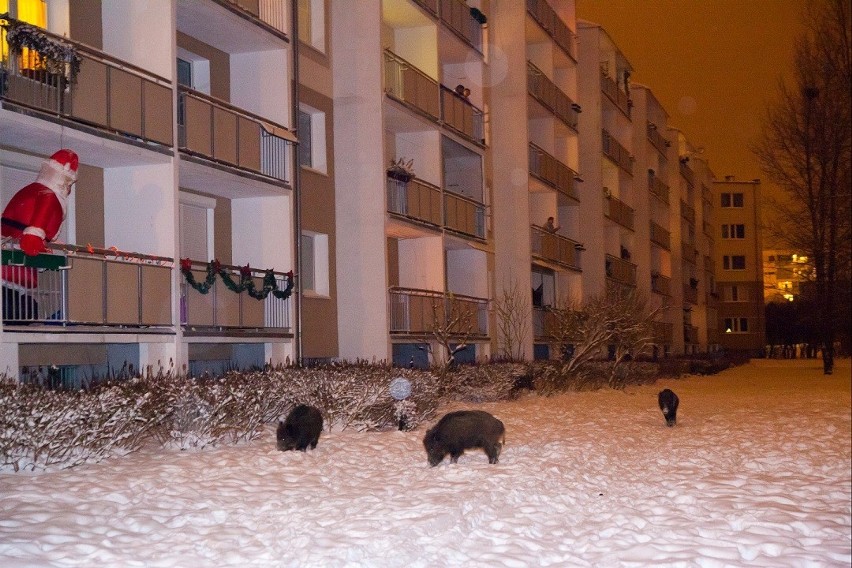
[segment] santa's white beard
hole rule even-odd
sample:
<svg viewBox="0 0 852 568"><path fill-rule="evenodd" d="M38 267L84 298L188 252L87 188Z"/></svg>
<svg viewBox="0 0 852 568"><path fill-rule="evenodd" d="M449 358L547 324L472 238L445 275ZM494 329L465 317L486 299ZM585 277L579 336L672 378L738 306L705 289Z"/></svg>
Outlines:
<svg viewBox="0 0 852 568"><path fill-rule="evenodd" d="M36 181L42 184L53 192L59 201L63 211L63 218L66 211L67 199L71 190L71 186L76 180L76 172L66 168L54 160L48 160L42 166Z"/></svg>

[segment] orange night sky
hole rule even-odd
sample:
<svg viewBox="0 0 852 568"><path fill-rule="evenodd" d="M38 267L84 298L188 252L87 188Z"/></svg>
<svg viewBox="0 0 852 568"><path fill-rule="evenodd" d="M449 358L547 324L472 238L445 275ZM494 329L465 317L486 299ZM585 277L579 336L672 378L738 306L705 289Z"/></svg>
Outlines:
<svg viewBox="0 0 852 568"><path fill-rule="evenodd" d="M775 99L779 77L792 69L793 43L798 33L803 2L799 0L577 0L576 18L601 24L634 68L631 80L649 86L670 115L669 124L684 131L693 145L705 148L704 156L718 180L733 174L739 180L763 179L763 190L773 190L748 146L758 135L766 103Z"/></svg>

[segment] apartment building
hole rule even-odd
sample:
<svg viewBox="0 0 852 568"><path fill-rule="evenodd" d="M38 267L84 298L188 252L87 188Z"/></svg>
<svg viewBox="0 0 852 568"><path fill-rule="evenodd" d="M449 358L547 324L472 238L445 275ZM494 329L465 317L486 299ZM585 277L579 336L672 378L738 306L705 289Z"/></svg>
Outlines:
<svg viewBox="0 0 852 568"><path fill-rule="evenodd" d="M171 368L197 373L283 362L295 356L292 286L295 257L293 181L295 154L294 52L288 3L244 0L86 0L2 0L0 12L10 14L5 26L29 37L29 47L14 49L3 32L0 92L0 192L3 207L20 188L34 181L44 160L62 147L72 149L79 157L78 177L67 204L64 224L49 255L24 258L14 239L3 239L4 294L15 285L7 275L22 270L38 272L38 285L14 292L27 300L12 310L6 305L0 335L1 371L11 376L42 376L48 368L52 378L70 386L128 369ZM79 57L79 68L56 57Z"/></svg>
<svg viewBox="0 0 852 568"><path fill-rule="evenodd" d="M716 180L712 186L713 202L719 206L715 231L719 238L714 259L717 270L717 283L719 290L718 327L720 331L720 345L727 350L761 354L765 346L765 327L763 253L760 226L761 185L759 179L749 180L739 180L727 175L724 180Z"/></svg>

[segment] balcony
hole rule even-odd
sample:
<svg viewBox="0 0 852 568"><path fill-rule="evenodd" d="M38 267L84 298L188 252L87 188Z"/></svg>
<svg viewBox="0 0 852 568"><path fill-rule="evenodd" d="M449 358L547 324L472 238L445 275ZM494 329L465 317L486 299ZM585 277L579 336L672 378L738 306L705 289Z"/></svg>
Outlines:
<svg viewBox="0 0 852 568"><path fill-rule="evenodd" d="M278 125L212 97L184 87L180 87L178 102L178 145L182 152L250 172L266 176L289 184L288 169L290 146L296 139L285 127Z"/></svg>
<svg viewBox="0 0 852 568"><path fill-rule="evenodd" d="M697 257L699 253L692 243L682 242L681 245L681 254L682 260L691 264L695 265L697 261Z"/></svg>
<svg viewBox="0 0 852 568"><path fill-rule="evenodd" d="M684 324L684 343L692 345L699 343L698 330L697 326L695 326Z"/></svg>
<svg viewBox="0 0 852 568"><path fill-rule="evenodd" d="M627 173L632 175L633 171L633 159L631 153L624 147L606 130L602 130L602 149L605 156L606 156Z"/></svg>
<svg viewBox="0 0 852 568"><path fill-rule="evenodd" d="M653 335L655 343L660 344L670 344L672 340L674 326L670 323L662 322L653 322Z"/></svg>
<svg viewBox="0 0 852 568"><path fill-rule="evenodd" d="M481 53L482 51L482 25L471 15L471 9L464 0L440 0L440 9L438 14L440 19L443 23L466 43Z"/></svg>
<svg viewBox="0 0 852 568"><path fill-rule="evenodd" d="M651 272L651 291L664 296L671 296L671 278L663 275Z"/></svg>
<svg viewBox="0 0 852 568"><path fill-rule="evenodd" d="M620 284L627 286L635 287L637 282L636 279L636 265L626 260L607 254L605 260L605 271L606 277Z"/></svg>
<svg viewBox="0 0 852 568"><path fill-rule="evenodd" d="M442 226L441 190L436 186L427 183L415 178L407 182L394 179L388 177L386 182L387 190L388 212L406 217L418 221L439 227Z"/></svg>
<svg viewBox="0 0 852 568"><path fill-rule="evenodd" d="M529 143L529 170L531 175L554 188L561 194L579 203L576 186L577 173L557 159L533 143Z"/></svg>
<svg viewBox="0 0 852 568"><path fill-rule="evenodd" d="M74 81L70 81L66 66L66 72L54 72L46 67L45 60L30 51L26 56L10 54L6 41L0 42L0 97L3 101L59 117L83 128L92 127L102 132L120 135L124 141L129 139L171 147L173 133L172 82L85 45L43 30L38 30L46 37L75 49L81 60L79 72Z"/></svg>
<svg viewBox="0 0 852 568"><path fill-rule="evenodd" d="M704 234L712 239L713 235L712 226L709 222L705 221L703 221L703 232Z"/></svg>
<svg viewBox="0 0 852 568"><path fill-rule="evenodd" d="M526 4L527 8L527 12L569 57L576 62L577 60L574 44L574 34L560 18L546 0L527 0Z"/></svg>
<svg viewBox="0 0 852 568"><path fill-rule="evenodd" d="M528 93L558 118L562 122L576 132L578 126L579 112L580 107L573 101L538 68L532 63L527 61L527 85Z"/></svg>
<svg viewBox="0 0 852 568"><path fill-rule="evenodd" d="M609 195L604 195L604 215L611 220L629 230L634 230L634 210L624 202L613 196Z"/></svg>
<svg viewBox="0 0 852 568"><path fill-rule="evenodd" d="M698 304L698 295L697 286L693 287L689 284L683 284L683 294L684 302L696 305Z"/></svg>
<svg viewBox="0 0 852 568"><path fill-rule="evenodd" d="M444 216L446 229L469 236L485 240L486 235L485 228L485 208L483 204L457 194L444 191Z"/></svg>
<svg viewBox="0 0 852 568"><path fill-rule="evenodd" d="M600 68L600 75L601 90L612 102L617 108L621 110L627 118L631 118L631 110L632 104L627 93L619 87L615 79L610 76L606 69Z"/></svg>
<svg viewBox="0 0 852 568"><path fill-rule="evenodd" d="M705 271L711 273L711 275L714 271L714 263L713 258L707 255L704 255L703 259L704 269Z"/></svg>
<svg viewBox="0 0 852 568"><path fill-rule="evenodd" d="M206 336L213 335L246 335L286 337L292 336L290 318L290 298L280 299L270 293L265 299L258 300L245 293L237 293L229 289L220 278L216 278L205 294L190 286L181 275L180 296L180 322L184 329L184 335ZM204 282L207 275L207 262L191 261L191 270L196 282ZM266 271L252 269L251 277L257 290L263 289L263 282ZM280 272L272 272L278 289L283 290L287 287L287 275ZM239 281L241 268L237 266L221 265L222 269L231 274L233 280Z"/></svg>
<svg viewBox="0 0 852 568"><path fill-rule="evenodd" d="M680 200L681 216L682 218L694 226L696 216L695 209L689 205L683 200Z"/></svg>
<svg viewBox="0 0 852 568"><path fill-rule="evenodd" d="M416 4L417 4L423 8L432 15L437 17L438 13L438 0L414 0Z"/></svg>
<svg viewBox="0 0 852 568"><path fill-rule="evenodd" d="M272 2L261 0L224 0L229 4L237 7L246 12L266 25L284 34L289 34L286 10L286 5L282 2Z"/></svg>
<svg viewBox="0 0 852 568"><path fill-rule="evenodd" d="M533 329L533 337L536 339L549 339L557 336L558 326L558 321L556 315L549 307L533 306L533 319L532 323Z"/></svg>
<svg viewBox="0 0 852 568"><path fill-rule="evenodd" d="M550 232L539 226L531 225L531 240L532 256L547 261L552 262L573 270L580 271L580 243L566 237Z"/></svg>
<svg viewBox="0 0 852 568"><path fill-rule="evenodd" d="M441 85L441 104L440 111L442 124L451 128L469 140L479 145L485 145L484 119L483 111L472 104L465 97L461 96L451 89Z"/></svg>
<svg viewBox="0 0 852 568"><path fill-rule="evenodd" d="M651 242L666 250L670 250L671 241L670 232L654 221L650 221L650 238Z"/></svg>
<svg viewBox="0 0 852 568"><path fill-rule="evenodd" d="M136 253L70 245L50 245L55 253L27 257L15 246L5 243L2 250L2 279L4 287L3 320L7 329L20 324L29 325L21 331L37 331L33 324L50 325L49 332L88 331L123 333L172 333L171 303L173 259ZM28 282L26 289L15 283Z"/></svg>
<svg viewBox="0 0 852 568"><path fill-rule="evenodd" d="M385 93L389 96L431 119L438 122L441 117L441 100L440 87L437 81L428 76L417 68L389 50L385 50Z"/></svg>
<svg viewBox="0 0 852 568"><path fill-rule="evenodd" d="M453 336L463 337L488 338L488 299L418 289L391 287L389 293L390 333L396 335L433 335L436 323L443 325L455 320L455 325L449 331Z"/></svg>
<svg viewBox="0 0 852 568"><path fill-rule="evenodd" d="M670 203L670 187L665 183L660 178L649 172L648 185L650 193L667 205Z"/></svg>
<svg viewBox="0 0 852 568"><path fill-rule="evenodd" d="M667 149L670 147L671 143L661 135L657 125L649 121L646 128L647 138L663 157L666 158L667 154Z"/></svg>
<svg viewBox="0 0 852 568"><path fill-rule="evenodd" d="M713 198L711 190L709 188L702 184L702 197L703 201L707 203L708 205L712 206L713 202Z"/></svg>
<svg viewBox="0 0 852 568"><path fill-rule="evenodd" d="M693 171L689 167L685 158L681 158L679 165L679 170L680 174L687 182L691 186L695 186L695 175Z"/></svg>

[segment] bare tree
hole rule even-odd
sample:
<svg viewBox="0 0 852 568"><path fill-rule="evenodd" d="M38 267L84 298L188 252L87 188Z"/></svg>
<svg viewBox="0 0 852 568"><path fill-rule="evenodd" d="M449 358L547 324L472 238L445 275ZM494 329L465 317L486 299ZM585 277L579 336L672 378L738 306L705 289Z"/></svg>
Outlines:
<svg viewBox="0 0 852 568"><path fill-rule="evenodd" d="M850 93L852 89L852 37L849 0L825 0L808 4L805 13L805 30L796 42L794 78L789 82L782 80L779 85L779 101L768 109L761 137L753 148L767 175L783 189L786 199L775 201L774 206L779 222L770 234L780 243L795 249L807 251L815 266L819 316L821 320L824 374L833 372L834 343L840 323L836 320L838 297L848 298L839 285L845 280L847 287L850 269L850 195L852 152L852 118L850 114Z"/></svg>
<svg viewBox="0 0 852 568"><path fill-rule="evenodd" d="M453 366L455 362L455 355L468 347L469 340L476 334L477 306L469 302L459 300L453 293L449 292L440 297L435 298L432 302L433 319L431 333L442 350L441 354L437 354L430 348L430 353L434 364L442 362L445 369Z"/></svg>
<svg viewBox="0 0 852 568"><path fill-rule="evenodd" d="M529 314L530 308L529 294L527 288L521 287L517 279L513 279L507 288L503 288L501 296L493 301L495 316L498 333L498 349L501 357L515 361L523 360L525 353L525 343L530 330Z"/></svg>

